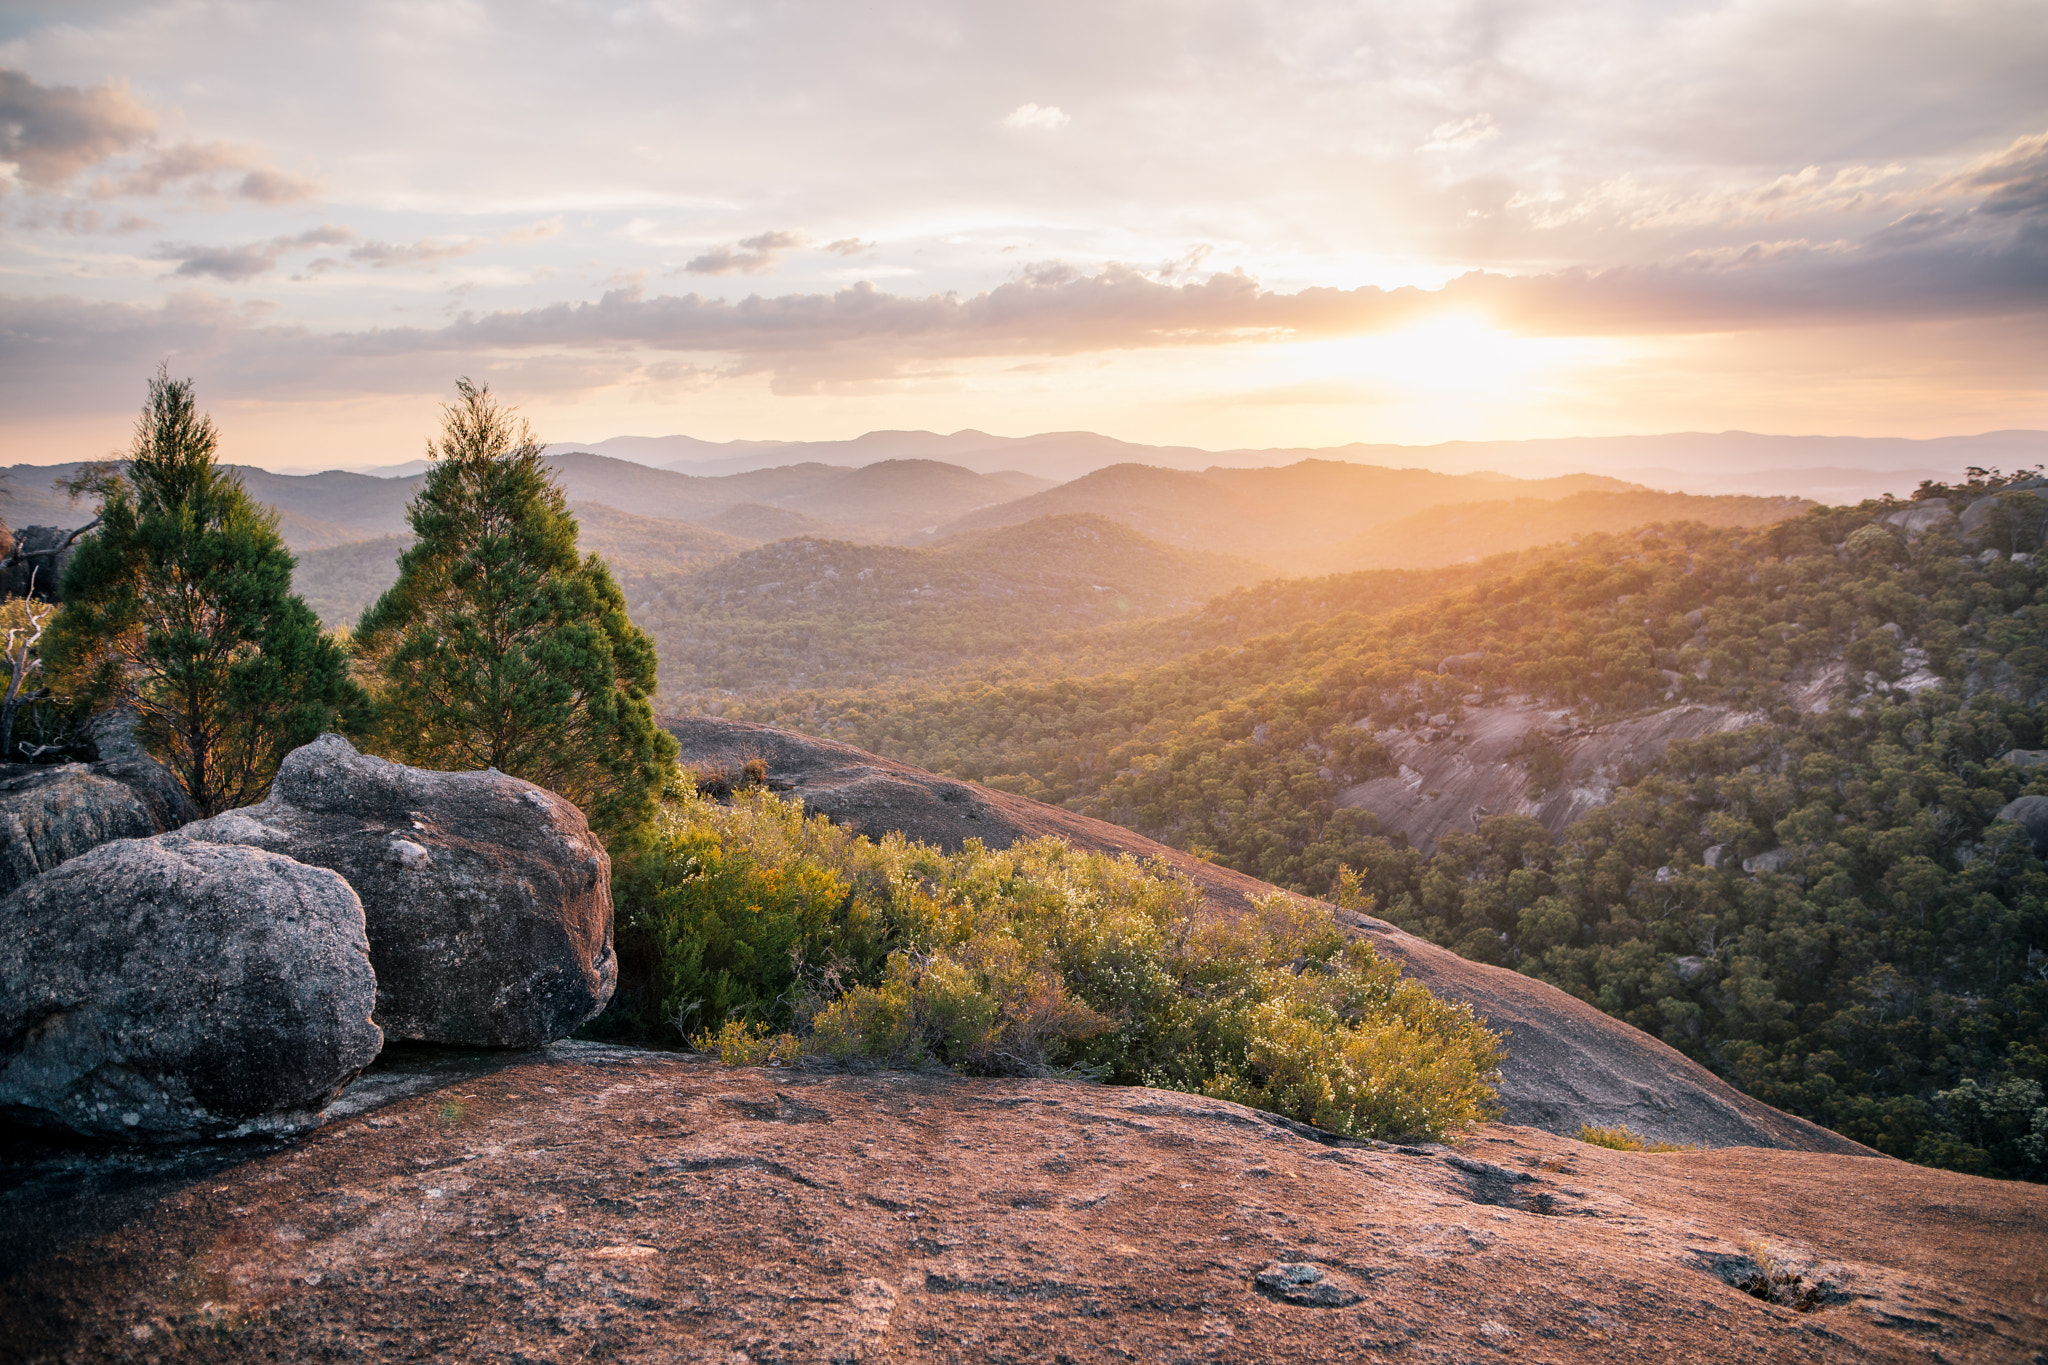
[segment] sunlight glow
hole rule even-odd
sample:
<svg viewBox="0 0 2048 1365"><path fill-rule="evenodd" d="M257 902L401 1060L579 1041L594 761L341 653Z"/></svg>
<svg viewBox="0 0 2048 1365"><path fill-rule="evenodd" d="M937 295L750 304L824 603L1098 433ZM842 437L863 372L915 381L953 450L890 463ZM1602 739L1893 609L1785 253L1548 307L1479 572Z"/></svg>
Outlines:
<svg viewBox="0 0 2048 1365"><path fill-rule="evenodd" d="M1618 348L1611 339L1516 336L1498 329L1484 318L1469 314L1451 314L1385 333L1303 343L1281 349L1280 363L1294 368L1296 382L1350 383L1375 394L1417 396L1468 396L1498 401L1530 386L1548 387L1577 366L1610 360Z"/></svg>

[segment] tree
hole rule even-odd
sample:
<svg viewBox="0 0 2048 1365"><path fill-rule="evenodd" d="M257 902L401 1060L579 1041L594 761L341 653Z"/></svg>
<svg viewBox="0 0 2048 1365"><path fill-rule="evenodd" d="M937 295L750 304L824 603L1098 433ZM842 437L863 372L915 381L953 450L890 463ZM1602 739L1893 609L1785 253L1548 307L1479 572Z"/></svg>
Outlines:
<svg viewBox="0 0 2048 1365"><path fill-rule="evenodd" d="M191 380L172 381L162 367L150 386L124 472L104 472L95 485L104 497L99 528L81 542L63 577L63 604L42 646L47 668L60 686L96 709L133 708L144 747L169 767L202 812L210 814L260 799L284 755L362 705L361 691L348 679L346 655L290 587L294 561L278 534L274 515L251 501L239 479L216 463L217 429L196 407Z"/></svg>
<svg viewBox="0 0 2048 1365"><path fill-rule="evenodd" d="M0 718L0 762L14 761L13 733L18 712L48 698L47 687L23 688L43 671L39 645L55 609L39 603L32 594L21 599L0 601L0 628L5 630L4 653L0 653ZM23 750L31 748L25 741Z"/></svg>
<svg viewBox="0 0 2048 1365"><path fill-rule="evenodd" d="M354 648L382 681L373 743L405 761L445 768L493 767L558 792L580 805L600 832L611 838L636 827L648 817L678 753L674 739L655 724L650 698L657 674L652 641L628 619L623 595L599 556L578 556L576 524L530 430L483 387L462 379L456 403L445 407L442 437L426 447L431 466L407 513L418 542L401 556L399 580L359 619Z"/></svg>

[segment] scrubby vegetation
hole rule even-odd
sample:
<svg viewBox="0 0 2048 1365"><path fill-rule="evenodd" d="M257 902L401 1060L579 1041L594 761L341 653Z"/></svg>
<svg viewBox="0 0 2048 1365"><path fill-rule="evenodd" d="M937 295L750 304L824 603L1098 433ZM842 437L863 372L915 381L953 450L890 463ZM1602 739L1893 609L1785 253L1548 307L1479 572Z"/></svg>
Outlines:
<svg viewBox="0 0 2048 1365"><path fill-rule="evenodd" d="M2044 1178L2048 1137L2048 871L2016 827L1991 820L2016 795L2048 792L2048 770L2009 765L2003 754L2042 747L2048 684L2048 572L2040 561L1982 554L1938 528L1911 540L1880 519L1898 507L1872 502L1749 531L1677 526L1590 540L1408 608L1330 617L1303 593L1271 633L1147 669L1090 678L802 696L752 704L741 711L1103 816L1279 884L1328 895L1345 867L1360 869L1384 916L1468 956L1535 974L1662 1038L1760 1098L1899 1156L1984 1173ZM1374 731L1516 695L1567 708L1590 722L1689 701L1752 714L1748 729L1673 747L1630 774L1616 800L1555 837L1529 818L1498 816L1427 851L1381 835L1370 815L1339 803L1345 786L1387 771ZM1438 670L1450 655L1469 656L1457 674Z"/></svg>
<svg viewBox="0 0 2048 1365"><path fill-rule="evenodd" d="M1699 1150L1682 1144L1647 1139L1625 1125L1605 1126L1583 1124L1576 1136L1581 1142L1618 1151L1660 1153L1691 1150Z"/></svg>
<svg viewBox="0 0 2048 1365"><path fill-rule="evenodd" d="M622 859L615 884L623 985L599 1031L690 1039L733 1060L948 1068L973 1074L1069 1074L1218 1095L1352 1136L1438 1136L1488 1115L1501 1047L1466 1007L1442 1002L1339 931L1325 909L1279 894L1235 924L1204 916L1198 890L1166 869L1079 851L1051 838L993 852L974 842L955 855L890 836L875 844L755 787L722 804L688 786L671 794L643 847Z"/></svg>

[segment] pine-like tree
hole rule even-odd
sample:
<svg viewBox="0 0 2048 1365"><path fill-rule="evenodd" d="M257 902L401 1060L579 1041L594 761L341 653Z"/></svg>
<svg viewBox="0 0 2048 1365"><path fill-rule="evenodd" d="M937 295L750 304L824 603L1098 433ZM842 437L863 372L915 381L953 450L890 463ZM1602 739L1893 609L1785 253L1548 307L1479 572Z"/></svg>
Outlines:
<svg viewBox="0 0 2048 1365"><path fill-rule="evenodd" d="M651 703L657 663L652 641L628 619L623 595L599 556L578 557L576 524L530 430L480 386L462 379L456 403L445 407L442 437L426 447L432 465L407 514L418 541L401 556L399 580L359 619L354 648L382 679L372 743L397 758L442 769L494 767L575 800L607 838L630 831L649 816L678 751L674 739L655 724Z"/></svg>
<svg viewBox="0 0 2048 1365"><path fill-rule="evenodd" d="M252 502L236 476L216 463L218 434L210 418L197 411L190 380L172 381L161 367L150 388L124 471L102 471L93 484L103 496L100 527L81 542L63 577L63 605L43 644L43 656L58 687L97 709L131 707L139 717L137 732L146 749L169 767L202 812L209 814L261 799L284 755L362 706L362 693L348 678L347 656L290 588L294 561L278 534L274 514Z"/></svg>

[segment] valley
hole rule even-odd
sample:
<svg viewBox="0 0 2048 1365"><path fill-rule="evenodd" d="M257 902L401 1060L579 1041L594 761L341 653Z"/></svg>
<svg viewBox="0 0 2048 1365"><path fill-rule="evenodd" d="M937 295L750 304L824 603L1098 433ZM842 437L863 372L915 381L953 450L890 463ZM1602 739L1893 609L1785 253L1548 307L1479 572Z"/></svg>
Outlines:
<svg viewBox="0 0 2048 1365"><path fill-rule="evenodd" d="M1358 466L1322 459L1240 469L1108 465L1066 482L912 455L849 469L820 461L695 475L584 452L552 457L587 551L604 557L661 658L660 708L787 727L1119 825L1200 860L1377 916L1425 941L1547 982L1652 1035L1750 1094L1890 1154L1986 1174L2048 1175L2047 873L2024 828L1999 813L2048 791L2042 702L2048 699L2048 601L2038 486L1985 476L1899 501L1824 508L1794 497L1659 492L1596 475L1526 480ZM293 582L330 628L350 623L394 579L415 477L240 471L300 557ZM62 526L88 514L41 490L67 469L17 470L12 516Z"/></svg>

